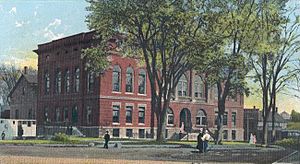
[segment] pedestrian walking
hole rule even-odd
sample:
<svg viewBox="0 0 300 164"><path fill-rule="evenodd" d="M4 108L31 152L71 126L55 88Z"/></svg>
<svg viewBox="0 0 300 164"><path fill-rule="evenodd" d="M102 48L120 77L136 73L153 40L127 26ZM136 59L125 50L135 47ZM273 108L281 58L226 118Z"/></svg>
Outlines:
<svg viewBox="0 0 300 164"><path fill-rule="evenodd" d="M105 136L104 134L105 145L104 143L104 148L108 149L108 143L110 139L110 136L108 131L107 130Z"/></svg>
<svg viewBox="0 0 300 164"><path fill-rule="evenodd" d="M202 138L203 142L203 151L206 152L207 152L208 144L209 139L210 141L211 136L209 134L208 130L205 130L205 133Z"/></svg>
<svg viewBox="0 0 300 164"><path fill-rule="evenodd" d="M5 132L3 131L1 135L2 140L5 140Z"/></svg>
<svg viewBox="0 0 300 164"><path fill-rule="evenodd" d="M253 135L253 143L255 146L256 142L256 135Z"/></svg>
<svg viewBox="0 0 300 164"><path fill-rule="evenodd" d="M203 133L203 128L200 128L200 131L197 137L197 148L199 151L199 153L203 153L203 139L202 141Z"/></svg>
<svg viewBox="0 0 300 164"><path fill-rule="evenodd" d="M254 136L251 132L250 135L249 144L254 144Z"/></svg>

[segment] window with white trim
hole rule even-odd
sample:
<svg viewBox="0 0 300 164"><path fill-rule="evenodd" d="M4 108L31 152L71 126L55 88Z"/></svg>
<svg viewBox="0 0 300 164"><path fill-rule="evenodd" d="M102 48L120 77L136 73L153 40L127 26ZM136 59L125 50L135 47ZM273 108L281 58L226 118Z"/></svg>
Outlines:
<svg viewBox="0 0 300 164"><path fill-rule="evenodd" d="M177 85L178 96L182 96L181 97L189 95L188 94L188 83L187 79L185 75L182 75L180 79L179 80L179 81Z"/></svg>
<svg viewBox="0 0 300 164"><path fill-rule="evenodd" d="M113 75L112 79L112 83L113 87L112 90L116 92L120 92L121 90L121 70L119 66L120 65L115 65L113 68L113 72L112 77Z"/></svg>
<svg viewBox="0 0 300 164"><path fill-rule="evenodd" d="M167 111L167 125L173 125L174 123L174 114L172 109L168 108Z"/></svg>
<svg viewBox="0 0 300 164"><path fill-rule="evenodd" d="M198 110L196 117L196 125L201 125L199 126L206 125L206 119L207 119L205 114L203 110Z"/></svg>
<svg viewBox="0 0 300 164"><path fill-rule="evenodd" d="M133 85L134 73L132 68L130 67L128 67L126 71L126 92L133 92Z"/></svg>

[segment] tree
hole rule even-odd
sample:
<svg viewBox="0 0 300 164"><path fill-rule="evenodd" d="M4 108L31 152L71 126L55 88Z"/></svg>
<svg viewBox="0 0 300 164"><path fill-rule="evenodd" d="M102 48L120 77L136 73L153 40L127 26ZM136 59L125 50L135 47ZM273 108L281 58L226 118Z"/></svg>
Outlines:
<svg viewBox="0 0 300 164"><path fill-rule="evenodd" d="M273 131L273 135L275 135L274 126L274 117L276 110L276 94L283 89L292 79L296 77L297 70L291 67L295 57L296 53L299 49L298 42L298 35L296 35L298 27L298 23L289 24L289 17L285 17L286 11L284 9L286 1L275 1L263 1L260 5L260 12L258 16L261 29L257 33L258 40L256 50L253 49L249 56L254 72L254 81L259 83L260 88L262 92L263 112L262 110L263 124L263 141L266 146L268 143L268 137L267 120L271 111L272 111L272 118L273 122L272 127Z"/></svg>
<svg viewBox="0 0 300 164"><path fill-rule="evenodd" d="M20 76L21 72L18 68L13 65L1 65L0 68L0 83L1 87L0 91L1 97L3 101L3 105L9 105L8 97L7 97L12 89L15 85L17 81Z"/></svg>
<svg viewBox="0 0 300 164"><path fill-rule="evenodd" d="M300 113L295 111L296 110L292 110L291 115L291 120L294 122L300 122Z"/></svg>
<svg viewBox="0 0 300 164"><path fill-rule="evenodd" d="M175 89L180 78L185 72L191 70L194 66L191 60L197 56L201 56L206 49L216 43L205 33L209 27L207 22L211 19L206 13L207 9L207 3L203 0L183 1L185 0L174 1L168 0L164 1L156 0L151 1L145 0L112 0L108 1L104 0L95 1L91 0L88 9L90 13L87 17L88 25L90 29L96 30L99 41L98 45L85 51L88 63L99 71L105 69L109 64L106 59L110 54L107 50L107 41L117 35L121 35L125 36L123 44L123 54L127 56L132 56L141 59L146 66L151 88L151 110L153 119L155 113L157 125L157 140L161 141L165 140L166 114L170 101L171 97L174 93ZM151 125L153 135L154 120L152 120Z"/></svg>
<svg viewBox="0 0 300 164"><path fill-rule="evenodd" d="M217 127L215 142L216 144L220 144L222 139L223 121L226 105L226 100L229 98L233 98L241 94L248 94L249 92L245 81L245 77L249 70L249 66L245 57L252 45L254 45L253 36L254 38L257 23L256 16L258 8L258 4L254 1L236 1L227 0L223 1L216 1L213 5L214 10L212 14L215 15L215 21L210 32L217 34L222 41L207 53L204 60L205 61L201 67L196 67L196 69L206 75L205 80L211 87L216 87L217 91L218 108Z"/></svg>

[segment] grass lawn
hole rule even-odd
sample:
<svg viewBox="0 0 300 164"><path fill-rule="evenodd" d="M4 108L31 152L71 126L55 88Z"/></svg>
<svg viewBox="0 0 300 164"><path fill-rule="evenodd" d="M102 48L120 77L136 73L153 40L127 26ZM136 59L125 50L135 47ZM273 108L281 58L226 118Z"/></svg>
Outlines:
<svg viewBox="0 0 300 164"><path fill-rule="evenodd" d="M288 122L287 129L292 130L300 130L300 122Z"/></svg>

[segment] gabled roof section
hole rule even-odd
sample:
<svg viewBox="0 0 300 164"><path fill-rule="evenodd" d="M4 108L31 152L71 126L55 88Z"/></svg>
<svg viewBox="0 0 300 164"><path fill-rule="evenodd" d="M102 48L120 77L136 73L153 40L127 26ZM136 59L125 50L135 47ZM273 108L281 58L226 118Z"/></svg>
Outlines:
<svg viewBox="0 0 300 164"><path fill-rule="evenodd" d="M19 78L15 85L10 92L8 96L8 97L12 97L11 96L15 90L18 86L22 79L23 78L30 84L34 85L35 87L37 84L37 76L36 72L35 74L23 74L23 72L20 78Z"/></svg>
<svg viewBox="0 0 300 164"><path fill-rule="evenodd" d="M280 114L276 113L275 112L274 119L275 117L275 122L280 123L286 123L287 122ZM272 112L270 112L268 117L267 122L272 122ZM263 121L262 114L261 110L260 112L259 110L259 119L257 120L262 121Z"/></svg>

